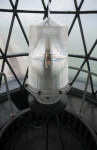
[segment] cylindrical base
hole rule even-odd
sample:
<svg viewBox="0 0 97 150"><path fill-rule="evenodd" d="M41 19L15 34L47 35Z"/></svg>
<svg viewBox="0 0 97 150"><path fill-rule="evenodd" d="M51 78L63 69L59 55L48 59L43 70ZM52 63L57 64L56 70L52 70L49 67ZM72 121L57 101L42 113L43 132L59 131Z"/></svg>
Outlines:
<svg viewBox="0 0 97 150"><path fill-rule="evenodd" d="M53 104L43 104L38 101L37 100L36 98L31 95L30 94L28 98L29 104L30 110L31 108L34 112L44 115L52 115L60 112L64 110L66 106L67 101L67 97L66 94L62 94L62 95L59 101Z"/></svg>

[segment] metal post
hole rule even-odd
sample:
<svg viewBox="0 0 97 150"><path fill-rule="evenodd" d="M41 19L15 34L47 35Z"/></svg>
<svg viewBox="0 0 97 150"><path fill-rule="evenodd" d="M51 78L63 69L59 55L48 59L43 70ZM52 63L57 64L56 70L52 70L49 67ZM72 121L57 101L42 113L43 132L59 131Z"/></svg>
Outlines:
<svg viewBox="0 0 97 150"><path fill-rule="evenodd" d="M11 113L10 114L11 117L15 116L15 111L14 113L13 108L11 99L8 86L6 75L5 73L0 72L0 75L4 76L5 83L7 95L8 97L8 99L10 106Z"/></svg>
<svg viewBox="0 0 97 150"><path fill-rule="evenodd" d="M82 101L80 109L79 114L82 115L82 110L84 103L86 95L88 85L90 77L90 73L88 73L87 79L84 91Z"/></svg>

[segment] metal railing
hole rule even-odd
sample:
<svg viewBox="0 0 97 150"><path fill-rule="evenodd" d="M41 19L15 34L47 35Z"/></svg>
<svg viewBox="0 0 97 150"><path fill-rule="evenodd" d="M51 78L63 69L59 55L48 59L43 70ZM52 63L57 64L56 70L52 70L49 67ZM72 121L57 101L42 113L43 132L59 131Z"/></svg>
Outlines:
<svg viewBox="0 0 97 150"><path fill-rule="evenodd" d="M83 95L81 104L79 112L80 115L82 115L82 111L84 103L86 96L86 94L87 90L90 77L90 75L93 75L97 77L97 74L90 71L89 71L75 67L73 67L69 66L69 70L70 69L76 70L84 72L88 74L87 77L85 86Z"/></svg>
<svg viewBox="0 0 97 150"><path fill-rule="evenodd" d="M10 112L11 110L10 115L11 117L15 116L15 113L13 109L11 98L8 85L6 74L2 72L0 72L0 76L4 76L5 83L7 95L10 107Z"/></svg>

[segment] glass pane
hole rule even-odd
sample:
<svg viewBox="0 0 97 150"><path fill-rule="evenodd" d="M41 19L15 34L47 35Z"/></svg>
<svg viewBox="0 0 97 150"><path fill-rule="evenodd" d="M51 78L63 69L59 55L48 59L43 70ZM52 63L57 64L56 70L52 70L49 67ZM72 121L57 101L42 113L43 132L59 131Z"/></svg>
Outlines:
<svg viewBox="0 0 97 150"><path fill-rule="evenodd" d="M26 72L28 65L28 57L26 56L24 57L15 57L17 58L13 57L15 58L10 58L8 59L10 64L12 67L14 71L20 80L21 79L24 77L24 76ZM8 66L6 63L4 70L4 72L5 72L7 76L7 80L10 81L10 80L14 80L15 78Z"/></svg>
<svg viewBox="0 0 97 150"><path fill-rule="evenodd" d="M74 81L73 87L74 87L83 91L84 91L87 79L87 74L82 72L81 72L79 76L75 82ZM91 94L91 89L90 80L88 84L87 92L90 92ZM83 79L84 76L84 81Z"/></svg>
<svg viewBox="0 0 97 150"><path fill-rule="evenodd" d="M97 10L97 0L85 0L82 6L81 10Z"/></svg>
<svg viewBox="0 0 97 150"><path fill-rule="evenodd" d="M8 9L12 8L10 3L9 0L0 0L0 8L3 9Z"/></svg>
<svg viewBox="0 0 97 150"><path fill-rule="evenodd" d="M69 57L69 66L76 67L76 68L80 68L80 67L82 64L84 60L84 59L75 58L71 57ZM79 80L84 82L86 80L87 74L88 73L83 73L81 71L76 80ZM75 74L73 71L75 70L70 69L70 73L69 71L70 75L70 78L73 79ZM87 65L86 63L82 69L87 70L89 69L87 69Z"/></svg>
<svg viewBox="0 0 97 150"><path fill-rule="evenodd" d="M77 4L79 7L79 5L81 1L82 0L77 0Z"/></svg>
<svg viewBox="0 0 97 150"><path fill-rule="evenodd" d="M15 19L13 28L11 37L8 49L8 54L13 54L17 53L28 52L28 46L25 39L21 29L17 20L18 19Z"/></svg>
<svg viewBox="0 0 97 150"><path fill-rule="evenodd" d="M29 10L44 10L43 7L41 0L32 0L34 1L30 0L22 0L24 1L20 0L18 5L18 9Z"/></svg>
<svg viewBox="0 0 97 150"><path fill-rule="evenodd" d="M12 13L7 13L3 12L2 14L0 11L0 46L3 52L5 49L5 47L8 35L9 31L10 23L11 23Z"/></svg>
<svg viewBox="0 0 97 150"><path fill-rule="evenodd" d="M83 61L83 59L76 58L72 57L69 57L69 66L74 67L75 67L79 68L81 65ZM76 74L78 72L76 70L70 69L69 70L69 79L72 80ZM76 62L77 62L77 63L76 64Z"/></svg>
<svg viewBox="0 0 97 150"><path fill-rule="evenodd" d="M57 21L62 24L66 26L68 26L68 31L69 29L74 17L74 15L70 14L72 15L67 14L69 15L63 14L51 14L51 18L55 20L56 21Z"/></svg>
<svg viewBox="0 0 97 150"><path fill-rule="evenodd" d="M86 54L84 53L84 49L81 36L80 30L78 22L78 20L76 20L76 21L69 36L69 54L80 54L78 55L82 54L80 55L84 54L82 55Z"/></svg>
<svg viewBox="0 0 97 150"><path fill-rule="evenodd" d="M73 0L66 0L68 1L64 0L60 0L59 2L59 0L55 1L57 0L52 0L50 8L52 10L60 11L58 10L62 11L65 11L69 10L70 11L71 10L75 10L75 8Z"/></svg>
<svg viewBox="0 0 97 150"><path fill-rule="evenodd" d="M97 75L97 61L95 61L89 60L90 64L91 72L96 73ZM97 77L93 75L92 74L93 82L94 86L96 86L96 91L97 89Z"/></svg>
<svg viewBox="0 0 97 150"><path fill-rule="evenodd" d="M88 74L81 71L79 75L78 76L77 80L84 82L86 82L87 76ZM81 69L87 70L88 72L87 64L85 63L84 67ZM84 60L83 59L83 61L84 61Z"/></svg>
<svg viewBox="0 0 97 150"><path fill-rule="evenodd" d="M44 0L46 7L47 5L49 0ZM51 3L52 3L52 2L51 1Z"/></svg>
<svg viewBox="0 0 97 150"><path fill-rule="evenodd" d="M90 57L94 57L97 58L97 43L95 47L96 48L94 48L92 53L91 53Z"/></svg>
<svg viewBox="0 0 97 150"><path fill-rule="evenodd" d="M14 5L15 5L16 0L12 0Z"/></svg>
<svg viewBox="0 0 97 150"><path fill-rule="evenodd" d="M87 73L80 71L79 75L78 76L73 84L73 87L80 89L80 90L84 90L86 84L87 76L88 75ZM77 58L77 60L75 60L75 62L76 64L74 65L75 67L80 68L80 67L83 61L84 61L84 59L79 59ZM88 88L87 89L88 92L91 92L90 80L88 85ZM87 64L84 65L84 67L81 69L88 70L88 68L87 68ZM76 71L75 75L74 73L75 71L74 70L72 72L74 74L74 76L76 75L77 71ZM72 78L73 79L74 77ZM76 58L75 58L76 59ZM79 60L80 60L80 61ZM77 63L76 62L77 62ZM79 63L80 62L80 63Z"/></svg>
<svg viewBox="0 0 97 150"><path fill-rule="evenodd" d="M89 14L85 15L86 14L82 15L81 16L82 24L85 38L86 42L86 44L88 52L89 52L92 46L97 38L97 21L96 17L97 19L97 14ZM97 56L97 51L96 51L95 55L96 54L95 56ZM92 54L91 56L93 56Z"/></svg>
<svg viewBox="0 0 97 150"><path fill-rule="evenodd" d="M29 14L22 13L18 14L22 23L26 33L29 38L29 31L30 25L36 24L40 22L42 19L43 21L43 14L35 14L37 13L33 14Z"/></svg>
<svg viewBox="0 0 97 150"><path fill-rule="evenodd" d="M5 62L4 72L6 75L8 83L9 90L15 89L19 87L20 87L18 83L14 77L7 64ZM3 79L2 82L1 86L0 93L6 92L6 90L4 78L1 79ZM19 80L22 84L23 81L24 80L20 78ZM16 73L17 73L15 68L13 68L15 72ZM11 65L12 65L12 64L11 63Z"/></svg>

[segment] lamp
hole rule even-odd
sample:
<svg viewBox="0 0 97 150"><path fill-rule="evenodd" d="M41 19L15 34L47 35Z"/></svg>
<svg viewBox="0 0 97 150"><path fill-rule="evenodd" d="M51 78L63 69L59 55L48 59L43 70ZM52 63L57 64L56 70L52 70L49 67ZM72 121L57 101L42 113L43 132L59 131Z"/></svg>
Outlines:
<svg viewBox="0 0 97 150"><path fill-rule="evenodd" d="M50 18L49 14L49 5L48 7L48 18L47 18L43 21L37 25L31 25L30 28L29 53L29 64L28 83L28 87L33 96L35 96L38 102L42 103L43 104L53 104L59 101L61 97L60 94L60 92L66 92L66 91L68 88L68 59L67 48L68 34L68 30L67 26L65 26L61 25Z"/></svg>
<svg viewBox="0 0 97 150"><path fill-rule="evenodd" d="M66 106L66 104L67 98L65 93L66 93L69 88L68 79L68 59L67 48L68 30L66 26L60 25L54 21L50 18L49 3L48 5L48 18L43 21L39 24L30 26L30 35L29 50L30 48L29 55L29 65L28 78L27 85L26 89L29 91L29 96L28 98L30 109L29 113L24 125L18 135L16 139L15 143L13 147L14 148L20 136L23 132L27 124L28 124L33 112L44 115L47 119L46 123L47 137L47 142L46 146L48 150L48 123L50 118L55 117L56 121L57 121L59 133L62 145L62 149L64 149L59 122L58 113L62 112Z"/></svg>

